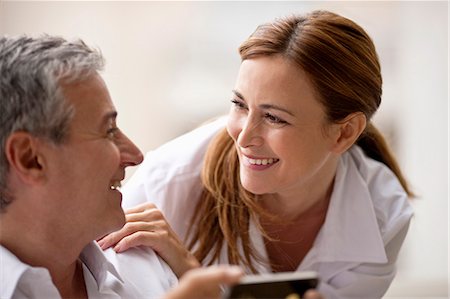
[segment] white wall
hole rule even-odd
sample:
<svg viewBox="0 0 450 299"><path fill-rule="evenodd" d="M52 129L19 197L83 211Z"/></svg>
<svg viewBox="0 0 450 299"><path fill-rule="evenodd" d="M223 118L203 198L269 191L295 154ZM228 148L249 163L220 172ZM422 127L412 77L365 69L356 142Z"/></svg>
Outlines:
<svg viewBox="0 0 450 299"><path fill-rule="evenodd" d="M367 30L376 43L382 65L384 80L383 104L374 119L392 143L402 166L419 197L414 203L416 214L400 257L398 274L386 298L448 298L448 270L448 2L182 2L30 2L0 1L0 34L36 34L45 33L62 35L68 38L80 37L90 44L101 48L108 62L104 76L119 112L119 124L144 152L149 150L192 128L211 116L227 112L230 97L239 65L238 46L261 23L286 14L320 8L329 9L355 20Z"/></svg>

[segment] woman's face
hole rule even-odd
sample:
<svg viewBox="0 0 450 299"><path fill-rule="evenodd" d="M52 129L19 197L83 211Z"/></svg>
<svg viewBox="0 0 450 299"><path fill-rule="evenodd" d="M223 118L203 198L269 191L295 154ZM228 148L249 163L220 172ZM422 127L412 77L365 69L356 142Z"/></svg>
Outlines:
<svg viewBox="0 0 450 299"><path fill-rule="evenodd" d="M331 127L327 124L324 110L317 98L312 84L306 74L298 66L278 55L244 60L241 65L232 99L232 103L227 128L229 134L234 139L240 162L240 177L243 188L255 194L276 194L293 195L306 190L313 184L319 183L323 174L333 171L335 156L332 152L333 138Z"/></svg>

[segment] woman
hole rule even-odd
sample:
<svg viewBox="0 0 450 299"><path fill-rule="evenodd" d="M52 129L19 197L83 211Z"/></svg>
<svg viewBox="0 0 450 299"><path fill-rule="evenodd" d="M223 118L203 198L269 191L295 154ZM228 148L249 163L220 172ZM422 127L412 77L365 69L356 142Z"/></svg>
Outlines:
<svg viewBox="0 0 450 299"><path fill-rule="evenodd" d="M350 20L328 11L315 11L305 15L294 15L260 26L239 49L242 62L231 100L232 106L227 118L217 120L174 140L147 155L143 164L124 189L126 208L144 202L152 202L162 210L163 216L149 204L130 211L126 228L100 241L105 248L123 238L114 248L118 251L138 245L152 246L170 264L179 275L199 262L204 265L223 263L240 264L253 273L314 270L318 272L321 281L319 289L327 298L381 298L388 288L394 276L397 256L407 231L412 212L408 199L412 194L395 160L382 136L370 121L381 103L382 81L379 62L372 40L362 28ZM182 246L177 235L183 240L193 256ZM173 229L165 225L165 218Z"/></svg>

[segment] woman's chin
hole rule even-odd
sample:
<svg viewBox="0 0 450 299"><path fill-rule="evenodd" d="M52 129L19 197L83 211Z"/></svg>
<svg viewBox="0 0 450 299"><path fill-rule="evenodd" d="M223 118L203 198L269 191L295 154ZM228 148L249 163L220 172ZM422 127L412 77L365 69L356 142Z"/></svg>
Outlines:
<svg viewBox="0 0 450 299"><path fill-rule="evenodd" d="M256 195L260 195L264 194L269 193L269 191L267 187L267 185L254 183L248 182L241 182L244 189L247 191Z"/></svg>

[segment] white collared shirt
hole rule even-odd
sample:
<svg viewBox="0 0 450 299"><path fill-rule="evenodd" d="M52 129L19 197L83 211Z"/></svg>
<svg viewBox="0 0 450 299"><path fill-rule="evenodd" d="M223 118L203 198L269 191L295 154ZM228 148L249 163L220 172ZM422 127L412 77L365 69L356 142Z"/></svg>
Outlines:
<svg viewBox="0 0 450 299"><path fill-rule="evenodd" d="M327 298L381 298L388 288L395 275L395 265L398 253L406 235L412 215L412 210L405 192L395 176L385 165L367 157L358 146L353 146L340 160L335 179L334 187L325 221L312 247L299 266L297 271L313 270L318 272L321 281L319 289ZM181 239L185 238L191 217L202 190L200 176L204 155L208 144L218 131L224 128L227 121L224 117L181 136L153 151L146 154L144 161L122 190L124 196L123 205L128 208L146 201L154 202L163 212L169 223ZM262 257L267 258L267 254L261 234L251 219L249 230L254 247ZM267 263L255 265L261 273L272 271ZM228 263L225 245L221 253L220 263Z"/></svg>
<svg viewBox="0 0 450 299"><path fill-rule="evenodd" d="M106 253L110 262L96 243L93 242L87 245L80 256L83 266L83 271L88 297L101 299L112 298L160 298L171 286L177 282L177 278L166 264L150 249L138 248L117 255L111 248ZM24 263L4 247L0 246L0 299L36 298L49 299L62 297L52 282L49 271L45 268L39 267L32 267Z"/></svg>

